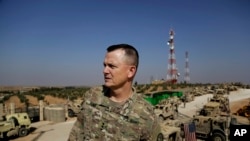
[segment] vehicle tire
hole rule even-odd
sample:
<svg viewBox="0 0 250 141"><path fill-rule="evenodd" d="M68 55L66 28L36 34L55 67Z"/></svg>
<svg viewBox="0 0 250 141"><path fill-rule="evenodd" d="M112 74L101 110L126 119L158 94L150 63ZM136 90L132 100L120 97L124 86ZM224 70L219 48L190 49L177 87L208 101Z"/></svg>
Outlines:
<svg viewBox="0 0 250 141"><path fill-rule="evenodd" d="M23 127L19 129L19 136L22 137L27 135L28 134L28 130L25 128Z"/></svg>
<svg viewBox="0 0 250 141"><path fill-rule="evenodd" d="M165 120L163 116L161 114L159 117L159 121L161 122Z"/></svg>
<svg viewBox="0 0 250 141"><path fill-rule="evenodd" d="M174 137L172 136L170 136L168 141L174 141Z"/></svg>
<svg viewBox="0 0 250 141"><path fill-rule="evenodd" d="M244 114L245 117L249 117L249 114L246 110Z"/></svg>
<svg viewBox="0 0 250 141"><path fill-rule="evenodd" d="M70 117L74 117L75 115L74 111L70 109L68 111L68 116Z"/></svg>
<svg viewBox="0 0 250 141"><path fill-rule="evenodd" d="M157 141L163 141L164 139L163 134L161 133L159 133L157 137Z"/></svg>
<svg viewBox="0 0 250 141"><path fill-rule="evenodd" d="M3 138L2 137L1 140L2 141L2 140L3 139L3 141L8 141L8 139L7 132L3 132L2 135Z"/></svg>
<svg viewBox="0 0 250 141"><path fill-rule="evenodd" d="M214 133L211 138L211 141L226 141L226 137L220 133Z"/></svg>

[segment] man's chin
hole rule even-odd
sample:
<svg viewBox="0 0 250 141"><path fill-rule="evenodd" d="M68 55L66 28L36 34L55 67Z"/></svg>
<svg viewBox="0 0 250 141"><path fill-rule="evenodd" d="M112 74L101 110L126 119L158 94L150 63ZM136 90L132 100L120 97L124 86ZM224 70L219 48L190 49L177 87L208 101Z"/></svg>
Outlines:
<svg viewBox="0 0 250 141"><path fill-rule="evenodd" d="M104 83L104 86L108 88L115 88L116 86L114 84L108 83Z"/></svg>
<svg viewBox="0 0 250 141"><path fill-rule="evenodd" d="M113 86L112 85L106 82L105 84L104 82L104 86L109 87Z"/></svg>

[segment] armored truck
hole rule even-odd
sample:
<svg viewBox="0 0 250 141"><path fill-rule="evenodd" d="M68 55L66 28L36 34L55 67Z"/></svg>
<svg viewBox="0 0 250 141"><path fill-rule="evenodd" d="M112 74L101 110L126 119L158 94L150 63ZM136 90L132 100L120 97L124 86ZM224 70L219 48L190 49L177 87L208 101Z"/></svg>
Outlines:
<svg viewBox="0 0 250 141"><path fill-rule="evenodd" d="M228 96L227 96L223 94L214 94L212 98L210 99L208 103L218 103L220 108L220 111L226 113L230 113L230 104Z"/></svg>
<svg viewBox="0 0 250 141"><path fill-rule="evenodd" d="M154 106L154 113L158 116L161 121L163 121L167 119L176 119L178 116L178 104L174 102L172 102L168 99L164 100L163 100L158 104Z"/></svg>
<svg viewBox="0 0 250 141"><path fill-rule="evenodd" d="M75 116L80 112L82 105L83 100L73 100L75 101L70 101L68 104L68 116L70 117L74 117Z"/></svg>
<svg viewBox="0 0 250 141"><path fill-rule="evenodd" d="M204 105L204 106L201 110L197 112L197 115L193 115L195 116L188 122L189 125L191 121L192 122L195 124L196 134L196 138L199 139L213 141L225 141L228 139L229 135L230 125L232 124L236 124L236 119L231 117L230 113L226 112L224 112L221 108L221 103L212 101L211 101ZM181 127L182 133L184 133L184 125L183 123Z"/></svg>
<svg viewBox="0 0 250 141"><path fill-rule="evenodd" d="M194 122L195 126L196 138L199 139L213 141L225 141L229 138L230 124L235 124L230 120L232 120L230 116L220 116L214 117L198 115L199 116L194 116L191 122ZM182 124L181 129L183 132L184 134L184 124L183 126Z"/></svg>
<svg viewBox="0 0 250 141"><path fill-rule="evenodd" d="M12 114L6 115L2 118L5 120L1 121L0 122L0 139L2 138L6 138L12 136L20 136L20 137L28 135L30 127L31 121L27 113L16 113Z"/></svg>
<svg viewBox="0 0 250 141"><path fill-rule="evenodd" d="M181 131L180 126L180 121L178 120L171 120L169 119L161 122L161 126L163 138L164 141L180 141L181 139L181 134L180 136Z"/></svg>

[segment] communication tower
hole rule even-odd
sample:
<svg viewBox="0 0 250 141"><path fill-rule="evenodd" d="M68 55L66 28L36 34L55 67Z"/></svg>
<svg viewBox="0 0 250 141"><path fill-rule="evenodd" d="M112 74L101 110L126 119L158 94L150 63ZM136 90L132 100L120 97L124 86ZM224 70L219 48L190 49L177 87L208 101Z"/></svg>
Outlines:
<svg viewBox="0 0 250 141"><path fill-rule="evenodd" d="M185 83L189 83L190 80L189 71L190 73L189 68L189 64L188 53L186 50L185 55L185 72L184 81Z"/></svg>
<svg viewBox="0 0 250 141"><path fill-rule="evenodd" d="M171 83L173 84L177 83L177 79L179 75L178 71L177 73L176 60L175 56L174 43L174 31L171 29L169 33L170 37L170 40L168 42L169 48L170 46L169 55L168 66L167 79L167 83Z"/></svg>

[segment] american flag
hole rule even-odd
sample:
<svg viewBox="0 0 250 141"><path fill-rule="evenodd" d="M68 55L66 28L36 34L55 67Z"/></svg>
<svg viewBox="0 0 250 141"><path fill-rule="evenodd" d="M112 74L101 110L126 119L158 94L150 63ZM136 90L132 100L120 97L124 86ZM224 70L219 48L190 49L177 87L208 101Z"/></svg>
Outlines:
<svg viewBox="0 0 250 141"><path fill-rule="evenodd" d="M185 141L196 141L195 129L195 125L193 122L191 123L184 124L184 129L185 137Z"/></svg>

